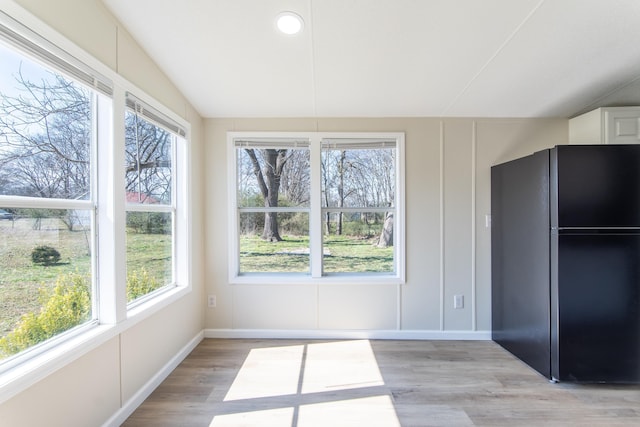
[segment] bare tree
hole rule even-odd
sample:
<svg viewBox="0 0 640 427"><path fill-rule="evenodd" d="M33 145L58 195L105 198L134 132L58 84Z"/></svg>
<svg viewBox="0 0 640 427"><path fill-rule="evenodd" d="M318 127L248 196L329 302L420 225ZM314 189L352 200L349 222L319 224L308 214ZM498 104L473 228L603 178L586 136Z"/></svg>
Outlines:
<svg viewBox="0 0 640 427"><path fill-rule="evenodd" d="M346 171L345 168L348 167L345 163L346 159L346 150L341 150L338 162L338 183L337 187L338 197L338 207L343 208L345 205L345 201L346 197L344 184ZM344 214L341 210L338 214L338 218L336 230L337 235L343 235L343 224Z"/></svg>
<svg viewBox="0 0 640 427"><path fill-rule="evenodd" d="M259 150L246 148L245 150L251 160L253 167L253 171L257 180L260 191L264 200L264 207L278 207L278 201L281 179L284 167L287 162L287 149L261 149ZM262 239L273 242L283 240L279 233L277 212L265 212L265 218ZM260 154L264 164L261 164L256 152L257 150Z"/></svg>
<svg viewBox="0 0 640 427"><path fill-rule="evenodd" d="M335 207L342 208L348 206L348 200L354 189L349 182L351 173L350 169L353 168L353 163L348 159L346 150L327 150L323 158L322 170L323 174L323 185L324 203L326 207ZM340 210L337 215L335 235L342 235L343 231L344 213ZM325 226L327 235L331 233L331 214L327 212L325 218Z"/></svg>
<svg viewBox="0 0 640 427"><path fill-rule="evenodd" d="M37 197L71 199L87 199L90 193L90 174L92 97L88 90L54 73L42 73L38 79L27 79L20 66L14 75L15 84L12 91L0 92L0 190L1 194ZM64 210L57 214L70 231L79 220L72 211Z"/></svg>
<svg viewBox="0 0 640 427"><path fill-rule="evenodd" d="M21 64L14 75L14 86L0 91L0 194L49 198L74 199L86 199L90 197L91 185L90 163L92 150L93 114L93 96L90 90L56 73L43 70L30 77L23 73ZM146 197L150 196L161 202L171 200L171 148L172 134L128 112L126 120L126 179L127 191L134 191ZM71 209L58 212L50 211L47 215L58 215L70 230L83 219Z"/></svg>
<svg viewBox="0 0 640 427"><path fill-rule="evenodd" d="M310 197L310 175L309 150L292 149L287 152L287 160L286 167L283 168L280 183L280 193L291 205L298 206L308 205Z"/></svg>
<svg viewBox="0 0 640 427"><path fill-rule="evenodd" d="M127 192L134 197L136 202L147 203L171 203L171 195L172 163L171 159L173 135L167 131L133 113L127 113L125 120L125 159L126 163L125 172L126 181L125 183Z"/></svg>
<svg viewBox="0 0 640 427"><path fill-rule="evenodd" d="M39 81L30 81L19 70L15 76L17 94L11 95L0 93L0 168L2 172L3 193L7 194L70 199L80 199L88 197L90 189L90 172L89 168L91 140L91 97L89 91L54 73L50 73Z"/></svg>
<svg viewBox="0 0 640 427"><path fill-rule="evenodd" d="M338 148L324 150L322 167L323 191L323 205L327 207L348 208L360 207L365 208L380 208L394 205L395 177L395 162L393 149L342 149ZM377 244L381 246L393 246L393 211L388 211L385 215L376 214L372 215L364 213L360 215L360 219L365 225L378 224L383 227ZM336 218L336 234L344 233L345 214L341 211ZM325 219L326 232L330 233L330 217L328 212Z"/></svg>
<svg viewBox="0 0 640 427"><path fill-rule="evenodd" d="M322 172L322 192L324 200L323 201L325 207L331 206L330 186L332 181L330 174L330 162L327 156L323 156L321 168ZM331 234L330 212L325 212L325 234Z"/></svg>
<svg viewBox="0 0 640 427"><path fill-rule="evenodd" d="M378 240L377 247L386 247L393 246L394 242L393 241L393 230L394 216L392 212L387 212L383 226Z"/></svg>

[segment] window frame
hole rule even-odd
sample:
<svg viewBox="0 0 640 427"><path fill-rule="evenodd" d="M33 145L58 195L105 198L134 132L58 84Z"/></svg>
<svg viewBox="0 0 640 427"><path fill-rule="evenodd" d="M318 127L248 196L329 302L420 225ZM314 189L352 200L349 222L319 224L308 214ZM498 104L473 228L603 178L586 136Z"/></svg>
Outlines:
<svg viewBox="0 0 640 427"><path fill-rule="evenodd" d="M177 277L178 267L177 235L180 228L177 222L177 206L178 194L177 190L178 170L184 170L182 155L179 156L179 145L185 144L186 130L171 119L139 99L127 91L125 113L133 114L153 125L161 128L170 134L171 142L171 200L169 204L156 204L138 203L125 201L125 218L129 212L150 213L169 213L171 217L171 255L172 259L171 274L171 282L164 284L153 291L127 302L127 310L132 311L137 307L151 301L157 296L178 286ZM125 267L129 266L125 256Z"/></svg>
<svg viewBox="0 0 640 427"><path fill-rule="evenodd" d="M173 303L192 291L191 274L191 249L190 150L191 128L188 122L51 28L18 5L10 5L0 12L0 27L19 37L3 42L9 49L52 68L68 79L93 89L94 100L92 141L94 145L91 168L92 180L92 200L64 200L0 195L0 204L9 207L45 207L89 209L93 214L93 242L92 273L95 293L92 297L93 319L0 362L0 403L4 402L52 373L74 361ZM125 250L125 192L123 167L124 161L124 120L127 93L133 93L156 113L168 120L167 124L177 124L180 133L175 144L175 161L172 208L174 218L173 253L174 284L128 308L126 295ZM101 239L101 235L110 237Z"/></svg>
<svg viewBox="0 0 640 427"><path fill-rule="evenodd" d="M405 240L405 165L404 146L405 136L403 132L325 132L229 131L227 135L227 143L229 179L228 186L229 226L228 243L229 247L228 280L230 284L320 284L324 283L365 284L404 284L406 271ZM323 245L322 216L324 210L321 201L321 169L322 141L331 139L351 140L364 142L372 140L394 140L396 152L394 235L394 271L389 273L340 273L322 274ZM239 273L239 212L237 190L238 186L237 153L236 141L276 141L283 140L308 140L310 153L310 170L311 182L309 207L310 273ZM288 211L292 208L276 208Z"/></svg>
<svg viewBox="0 0 640 427"><path fill-rule="evenodd" d="M113 86L111 80L77 60L5 13L0 10L0 42L4 48L39 66L43 69L57 74L89 91L91 122L89 149L89 175L90 183L88 199L68 199L0 194L0 204L5 207L23 209L48 209L81 210L88 212L90 220L90 245L92 255L90 260L91 288L91 319L55 335L0 361L0 380L9 372L34 359L44 357L61 345L97 327L100 322L100 289L96 255L98 247L98 224L97 213L99 156L98 152L101 136L98 124L99 118L111 113L111 106L104 102L110 103Z"/></svg>
<svg viewBox="0 0 640 427"><path fill-rule="evenodd" d="M116 86L116 92L121 98L115 106L114 113L122 121L115 130L122 133L115 137L114 149L118 150L117 156L121 161L117 164L115 185L118 189L117 204L122 204L120 229L122 229L123 245L118 256L122 260L116 268L124 284L116 290L118 304L111 310L116 312L116 323L128 320L139 321L192 291L191 272L191 221L190 178L189 174L191 159L189 154L190 138L190 124L166 107L126 81L122 81L122 86ZM168 131L174 139L172 150L172 196L171 205L158 205L127 203L125 195L125 175L122 167L125 163L125 112L130 110L130 101L135 99L136 107L142 118ZM171 212L173 221L172 228L173 282L131 302L127 302L126 289L126 212Z"/></svg>

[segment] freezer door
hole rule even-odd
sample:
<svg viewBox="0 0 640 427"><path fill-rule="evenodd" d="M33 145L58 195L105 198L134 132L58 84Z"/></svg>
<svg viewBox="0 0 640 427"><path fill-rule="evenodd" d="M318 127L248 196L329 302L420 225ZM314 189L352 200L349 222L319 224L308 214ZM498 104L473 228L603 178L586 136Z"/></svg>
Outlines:
<svg viewBox="0 0 640 427"><path fill-rule="evenodd" d="M552 181L558 192L552 195L552 200L556 205L557 211L552 213L552 227L640 227L640 145L594 145L584 146L568 145L555 147L552 151Z"/></svg>
<svg viewBox="0 0 640 427"><path fill-rule="evenodd" d="M589 233L560 234L551 241L557 243L557 261L553 260L552 272L557 275L552 282L552 297L553 315L558 317L551 322L555 329L552 350L552 374L556 379L583 382L640 383L640 235L619 233L605 234L595 232Z"/></svg>

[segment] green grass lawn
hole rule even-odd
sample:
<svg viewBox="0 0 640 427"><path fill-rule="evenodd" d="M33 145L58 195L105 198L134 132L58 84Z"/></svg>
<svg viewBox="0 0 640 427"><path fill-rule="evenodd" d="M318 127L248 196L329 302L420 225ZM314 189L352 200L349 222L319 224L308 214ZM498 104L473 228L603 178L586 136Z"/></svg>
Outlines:
<svg viewBox="0 0 640 427"><path fill-rule="evenodd" d="M43 219L40 230L33 230L33 219L24 218L14 221L0 220L0 337L4 336L14 328L23 314L39 312L41 305L39 288L43 285L53 287L57 278L61 275L71 272L90 275L91 269L91 262L89 242L91 238L83 231L69 231L61 221L55 218ZM131 271L143 268L162 285L171 281L171 235L141 234L129 232L127 238L127 268ZM31 262L31 252L38 245L47 245L53 247L61 253L61 261L57 264L49 266L36 265Z"/></svg>
<svg viewBox="0 0 640 427"><path fill-rule="evenodd" d="M43 219L40 230L33 230L33 219L24 218L13 221L0 221L0 337L5 335L13 329L23 314L38 311L41 306L39 290L42 285L53 286L59 276L68 273L90 274L91 264L89 237L84 231L70 231L57 219ZM258 236L242 236L240 240L240 266L243 273L256 272L309 273L309 237L285 236L283 241L273 243L264 241ZM375 272L393 272L393 248L380 248L374 245L375 239L367 239L345 236L327 236L324 242L324 273ZM163 286L171 281L171 235L134 233L129 230L127 234L127 270L136 271L144 268L150 276ZM50 245L61 253L61 262L48 267L32 264L31 251L38 245Z"/></svg>
<svg viewBox="0 0 640 427"><path fill-rule="evenodd" d="M277 242L266 242L258 236L245 235L240 238L240 273L262 272L301 273L309 273L309 238L297 236L283 236L283 241ZM393 247L379 248L374 243L376 239L366 239L347 236L326 236L324 240L324 273L334 273L393 272Z"/></svg>
<svg viewBox="0 0 640 427"><path fill-rule="evenodd" d="M127 234L127 269L130 271L139 271L144 268L153 279L157 280L162 285L170 283L172 279L172 239L171 235L154 234L134 233L130 231Z"/></svg>
<svg viewBox="0 0 640 427"><path fill-rule="evenodd" d="M0 221L0 336L3 336L14 328L22 314L38 311L41 305L39 297L39 289L42 285L53 286L57 277L62 274L73 272L89 275L91 262L86 234L82 231L69 231L58 219L43 219L40 230L32 229L33 219L24 219ZM31 260L31 252L38 245L52 246L61 253L60 263L47 267L33 264Z"/></svg>

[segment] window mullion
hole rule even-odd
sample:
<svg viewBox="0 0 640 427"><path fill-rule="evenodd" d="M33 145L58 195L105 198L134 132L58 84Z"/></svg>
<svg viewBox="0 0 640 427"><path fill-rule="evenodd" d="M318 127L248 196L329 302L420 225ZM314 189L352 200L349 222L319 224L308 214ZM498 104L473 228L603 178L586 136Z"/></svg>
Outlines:
<svg viewBox="0 0 640 427"><path fill-rule="evenodd" d="M310 239L310 260L311 264L310 269L312 278L322 278L323 270L322 264L323 258L322 220L321 197L322 199L321 186L321 140L319 136L315 136L311 139L310 154L310 162L311 166L310 177L311 186L310 193L310 213L309 217Z"/></svg>
<svg viewBox="0 0 640 427"><path fill-rule="evenodd" d="M99 97L98 113L99 117L98 124L98 170L100 178L98 182L98 234L104 238L98 238L99 252L99 290L100 322L104 324L116 324L126 319L126 267L125 215L124 176L122 167L125 163L124 148L124 91L115 87L112 108Z"/></svg>
<svg viewBox="0 0 640 427"><path fill-rule="evenodd" d="M227 161L229 172L229 184L227 196L227 200L229 208L229 222L228 233L229 246L228 269L229 278L233 278L239 276L239 223L240 217L238 207L238 178L237 151L233 142L233 136L228 133L227 152Z"/></svg>

